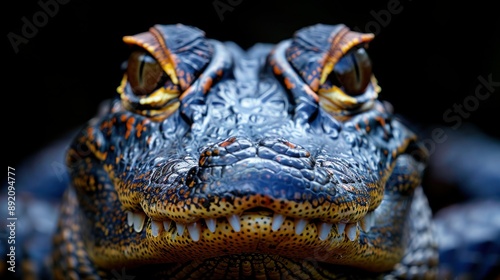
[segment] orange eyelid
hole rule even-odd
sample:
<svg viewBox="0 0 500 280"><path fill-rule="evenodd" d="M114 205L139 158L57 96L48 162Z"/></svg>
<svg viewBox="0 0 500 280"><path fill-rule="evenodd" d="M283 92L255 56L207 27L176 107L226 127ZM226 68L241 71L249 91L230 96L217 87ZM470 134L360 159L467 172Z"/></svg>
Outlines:
<svg viewBox="0 0 500 280"><path fill-rule="evenodd" d="M362 44L366 44L373 40L375 34L369 33L360 33L348 30L347 29L343 32L339 32L338 37L333 40L331 48L327 56L321 73L320 84L324 84L328 76L333 70L337 62L350 50L354 47Z"/></svg>
<svg viewBox="0 0 500 280"><path fill-rule="evenodd" d="M151 33L147 32L132 36L124 36L122 40L126 43L130 45L135 45L140 47L148 51L158 62L162 68L167 74L175 85L179 84L179 80L175 71L175 64L172 55L168 49L165 45L161 36L155 36L153 35L156 31L153 27L150 31ZM158 37L160 39L158 42Z"/></svg>

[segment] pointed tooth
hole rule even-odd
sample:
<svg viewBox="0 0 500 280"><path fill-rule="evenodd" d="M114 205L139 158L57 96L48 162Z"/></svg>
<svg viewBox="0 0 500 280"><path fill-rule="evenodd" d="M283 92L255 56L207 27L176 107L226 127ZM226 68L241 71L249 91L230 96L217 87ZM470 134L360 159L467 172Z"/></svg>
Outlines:
<svg viewBox="0 0 500 280"><path fill-rule="evenodd" d="M200 239L201 231L201 226L199 222L195 222L187 225L188 232L192 240L196 242L197 241Z"/></svg>
<svg viewBox="0 0 500 280"><path fill-rule="evenodd" d="M361 222L361 226L364 232L369 232L371 228L373 225L373 212L368 212L363 218Z"/></svg>
<svg viewBox="0 0 500 280"><path fill-rule="evenodd" d="M308 222L307 220L303 219L296 219L295 222L295 233L298 235L300 235L304 230Z"/></svg>
<svg viewBox="0 0 500 280"><path fill-rule="evenodd" d="M320 240L326 240L326 239L330 233L333 225L332 223L321 223L319 224L318 233L319 231L318 235Z"/></svg>
<svg viewBox="0 0 500 280"><path fill-rule="evenodd" d="M351 223L346 226L346 231L347 237L348 237L350 241L354 241L356 239L356 235L357 225L356 223Z"/></svg>
<svg viewBox="0 0 500 280"><path fill-rule="evenodd" d="M133 216L134 216L133 212L129 211L126 211L127 215L127 223L129 227L132 227L134 225L134 221Z"/></svg>
<svg viewBox="0 0 500 280"><path fill-rule="evenodd" d="M182 236L185 228L185 224L177 223L176 224L177 232L178 236Z"/></svg>
<svg viewBox="0 0 500 280"><path fill-rule="evenodd" d="M233 229L235 232L239 232L241 228L240 223L240 219L238 215L233 214L233 215L228 216L227 219L229 223L233 228Z"/></svg>
<svg viewBox="0 0 500 280"><path fill-rule="evenodd" d="M151 227L152 235L155 237L157 237L161 231L162 227L162 223L157 221L152 221L151 223Z"/></svg>
<svg viewBox="0 0 500 280"><path fill-rule="evenodd" d="M216 228L216 219L210 218L205 218L205 222L209 230L213 233L215 232Z"/></svg>
<svg viewBox="0 0 500 280"><path fill-rule="evenodd" d="M275 213L273 217L272 224L272 231L276 231L280 228L283 223L286 217L280 214Z"/></svg>
<svg viewBox="0 0 500 280"><path fill-rule="evenodd" d="M338 234L341 235L343 234L346 226L346 223L339 223L338 225L337 223Z"/></svg>
<svg viewBox="0 0 500 280"><path fill-rule="evenodd" d="M164 221L163 222L163 227L165 231L168 231L170 227L171 223L171 222L170 220L166 220Z"/></svg>
<svg viewBox="0 0 500 280"><path fill-rule="evenodd" d="M146 216L145 213L141 212L137 212L132 214L133 218L132 217L134 228L134 230L139 233L140 232L142 231L144 224Z"/></svg>

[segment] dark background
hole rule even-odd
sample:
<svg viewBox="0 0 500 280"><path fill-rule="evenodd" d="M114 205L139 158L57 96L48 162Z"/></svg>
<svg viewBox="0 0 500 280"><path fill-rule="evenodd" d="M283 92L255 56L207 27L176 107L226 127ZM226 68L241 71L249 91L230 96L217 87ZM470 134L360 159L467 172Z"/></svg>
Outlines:
<svg viewBox="0 0 500 280"><path fill-rule="evenodd" d="M500 82L500 26L494 2L476 1L463 5L447 0L435 1L429 4L421 1L391 0L363 2L355 1L238 1L220 0L175 2L171 1L138 1L131 4L122 1L114 3L72 0L63 5L52 0L4 2L4 46L3 55L7 57L3 67L2 113L4 142L2 160L5 166L19 166L22 161L71 129L79 126L94 115L100 102L115 95L122 76L120 65L128 56L128 48L121 41L122 36L143 32L153 25L181 23L196 26L205 31L208 37L223 41L232 40L247 48L257 42L276 43L293 35L294 31L306 26L318 23L334 24L343 23L352 28L375 33L377 38L370 44L369 53L374 65L374 72L382 88L380 98L390 101L395 107L395 111L409 119L419 128L434 126L447 128L456 123L443 120L443 113L475 94L479 76ZM498 121L500 86L496 86L495 91L462 121L476 126L489 135L500 138ZM27 41L19 45L17 54L9 38L13 33L23 37L24 16L31 24L43 9L40 3L58 3L58 10L52 12L40 25ZM221 7L228 4L229 10L217 12L214 3Z"/></svg>

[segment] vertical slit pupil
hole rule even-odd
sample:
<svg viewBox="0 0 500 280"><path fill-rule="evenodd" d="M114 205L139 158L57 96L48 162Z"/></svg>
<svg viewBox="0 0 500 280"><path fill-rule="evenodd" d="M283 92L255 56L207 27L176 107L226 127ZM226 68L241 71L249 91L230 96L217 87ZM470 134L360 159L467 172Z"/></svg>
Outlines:
<svg viewBox="0 0 500 280"><path fill-rule="evenodd" d="M136 51L131 54L128 62L128 66L127 70L128 76L128 80L134 93L138 95L145 95L149 94L159 87L166 81L168 76L164 73L161 67L155 58L143 51Z"/></svg>
<svg viewBox="0 0 500 280"><path fill-rule="evenodd" d="M140 62L139 75L138 74L139 78L139 83L141 84L143 83L144 69L146 63L146 59L144 59L144 55L141 55L140 59L139 57Z"/></svg>
<svg viewBox="0 0 500 280"><path fill-rule="evenodd" d="M355 69L356 79L357 83L359 83L361 79L360 75L360 71L357 59L356 58L354 51L353 53L351 53L352 64L353 64Z"/></svg>

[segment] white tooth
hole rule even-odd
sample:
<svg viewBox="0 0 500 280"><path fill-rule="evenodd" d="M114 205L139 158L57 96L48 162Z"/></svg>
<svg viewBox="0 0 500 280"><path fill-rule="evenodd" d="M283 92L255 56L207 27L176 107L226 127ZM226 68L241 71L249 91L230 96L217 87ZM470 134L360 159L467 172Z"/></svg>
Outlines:
<svg viewBox="0 0 500 280"><path fill-rule="evenodd" d="M216 228L216 219L210 218L205 218L205 222L209 230L213 233L215 232Z"/></svg>
<svg viewBox="0 0 500 280"><path fill-rule="evenodd" d="M272 231L276 231L280 228L283 223L286 217L280 214L275 213L273 217L272 224L272 228L271 226Z"/></svg>
<svg viewBox="0 0 500 280"><path fill-rule="evenodd" d="M141 232L143 228L146 216L145 213L141 212L135 212L137 213L133 213L132 218L135 232Z"/></svg>
<svg viewBox="0 0 500 280"><path fill-rule="evenodd" d="M152 235L155 237L157 237L158 236L160 232L162 227L162 223L157 221L152 221L151 226Z"/></svg>
<svg viewBox="0 0 500 280"><path fill-rule="evenodd" d="M170 227L171 223L171 222L170 220L166 220L164 221L163 222L163 227L165 231L168 231Z"/></svg>
<svg viewBox="0 0 500 280"><path fill-rule="evenodd" d="M185 228L185 225L180 223L176 223L177 230L177 234L180 236L182 236Z"/></svg>
<svg viewBox="0 0 500 280"><path fill-rule="evenodd" d="M129 211L126 211L127 215L127 223L129 227L132 227L134 225L134 221L133 216L134 216L133 212Z"/></svg>
<svg viewBox="0 0 500 280"><path fill-rule="evenodd" d="M338 234L341 235L344 233L344 230L346 226L346 223L339 223L338 225L337 223Z"/></svg>
<svg viewBox="0 0 500 280"><path fill-rule="evenodd" d="M199 222L195 222L187 225L188 232L190 236L193 241L197 241L200 239L201 231L201 226Z"/></svg>
<svg viewBox="0 0 500 280"><path fill-rule="evenodd" d="M371 228L373 225L373 216L374 218L373 212L369 212L364 216L362 221L361 224L362 228L365 232L369 232Z"/></svg>
<svg viewBox="0 0 500 280"><path fill-rule="evenodd" d="M229 223L233 228L233 229L235 232L239 232L241 228L240 223L240 219L238 215L234 215L234 214L227 217L227 219Z"/></svg>
<svg viewBox="0 0 500 280"><path fill-rule="evenodd" d="M300 235L304 230L308 222L304 219L296 219L295 222L295 233L298 235Z"/></svg>
<svg viewBox="0 0 500 280"><path fill-rule="evenodd" d="M348 237L350 241L354 241L356 239L356 235L357 225L356 223L351 223L347 225L346 230L347 237Z"/></svg>
<svg viewBox="0 0 500 280"><path fill-rule="evenodd" d="M326 240L332 228L333 224L331 223L320 223L319 226L318 230L319 232L319 239L322 240Z"/></svg>

